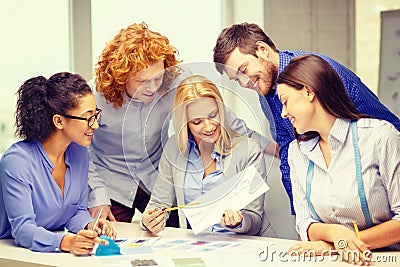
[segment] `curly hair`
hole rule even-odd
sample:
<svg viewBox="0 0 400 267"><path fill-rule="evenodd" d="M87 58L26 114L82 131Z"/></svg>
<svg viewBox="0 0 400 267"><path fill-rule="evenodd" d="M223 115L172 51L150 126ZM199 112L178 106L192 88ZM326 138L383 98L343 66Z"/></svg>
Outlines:
<svg viewBox="0 0 400 267"><path fill-rule="evenodd" d="M15 135L18 137L28 141L45 141L55 130L55 126L52 120L53 115L58 114L65 114L69 111L78 107L80 98L92 93L90 86L86 82L80 75L67 72L62 72L53 75L48 79L42 76L31 78L24 82L17 92L16 124L15 122L16 130Z"/></svg>
<svg viewBox="0 0 400 267"><path fill-rule="evenodd" d="M164 67L166 70L164 74L163 84L161 85L160 90L167 90L180 71L178 67L172 67L180 63L174 55L179 52L171 45L166 37L156 32L149 30L146 23L143 22L139 24L132 24L125 29L121 29L117 35L109 42L103 50L95 69L96 81L96 90L102 94L109 103L113 103L114 107L118 108L122 106L124 99L128 74L131 73L133 77L140 71L150 65L160 61L164 61Z"/></svg>

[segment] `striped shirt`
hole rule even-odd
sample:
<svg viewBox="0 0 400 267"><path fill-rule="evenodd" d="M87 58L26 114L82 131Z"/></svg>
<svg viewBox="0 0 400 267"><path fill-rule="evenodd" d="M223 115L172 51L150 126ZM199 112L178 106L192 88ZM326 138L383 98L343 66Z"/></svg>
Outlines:
<svg viewBox="0 0 400 267"><path fill-rule="evenodd" d="M311 186L310 198L316 212L324 223L337 224L342 224L353 230L352 220L356 220L360 230L366 230L367 226L359 199L358 188L356 178L356 169L353 144L351 134L350 121L342 119L336 119L328 137L330 147L331 161L327 169L319 144L319 137L303 142L293 141L289 146L289 163L293 189L294 205L296 213L296 228L302 239L307 240L307 231L310 224L318 221L311 213L306 200L306 179L308 164L311 159L314 163L314 174ZM358 142L361 160L361 170L365 194L373 224L379 224L393 219L400 222L400 133L388 122L375 119L361 119L357 122ZM391 249L400 250L400 242L390 247Z"/></svg>
<svg viewBox="0 0 400 267"><path fill-rule="evenodd" d="M280 147L280 157L281 161L280 168L282 175L282 182L290 199L292 211L294 215L290 169L288 163L288 155L287 150L290 143L294 138L293 128L289 120L281 117L282 105L280 101L276 90L271 90L267 96L260 96L259 99L262 109L270 124L271 135ZM330 58L326 56L316 54L328 62L335 70L339 74L350 97L360 113L366 114L379 119L385 120L393 124L400 131L400 120L381 103L374 93L363 84L359 77L355 75L352 71ZM312 53L300 51L279 51L279 65L278 74L280 74L289 63L292 58L305 54L312 54Z"/></svg>

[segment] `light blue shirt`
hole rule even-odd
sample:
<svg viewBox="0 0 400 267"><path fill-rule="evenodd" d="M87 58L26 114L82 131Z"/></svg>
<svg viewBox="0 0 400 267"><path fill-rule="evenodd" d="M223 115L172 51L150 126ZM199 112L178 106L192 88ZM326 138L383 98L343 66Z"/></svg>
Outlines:
<svg viewBox="0 0 400 267"><path fill-rule="evenodd" d="M224 175L221 168L220 154L213 150L211 157L216 160L216 170L203 178L204 172L204 167L196 144L190 137L189 139L187 168L186 169L184 187L185 204L192 202L196 199L224 182Z"/></svg>
<svg viewBox="0 0 400 267"><path fill-rule="evenodd" d="M89 156L86 148L73 143L69 145L65 153L65 159L66 169L64 185L64 197L62 194L52 175L54 165L46 153L40 141L32 142L22 141L14 144L5 152L0 163L0 191L0 238L14 237L17 245L36 251L49 252L60 251L60 243L66 233L62 232L56 233L52 232L66 229L75 233L82 229L93 220L87 209L88 179L88 168Z"/></svg>
<svg viewBox="0 0 400 267"><path fill-rule="evenodd" d="M223 164L225 156L221 156L215 149L212 152L211 157L216 160L216 170L212 172L203 178L204 174L204 167L200 155L198 148L191 135L189 137L188 153L188 157L187 166L185 174L184 188L185 204L190 203L202 195L213 189L225 181L221 166ZM219 224L214 224L210 230L216 232L231 232L224 228Z"/></svg>

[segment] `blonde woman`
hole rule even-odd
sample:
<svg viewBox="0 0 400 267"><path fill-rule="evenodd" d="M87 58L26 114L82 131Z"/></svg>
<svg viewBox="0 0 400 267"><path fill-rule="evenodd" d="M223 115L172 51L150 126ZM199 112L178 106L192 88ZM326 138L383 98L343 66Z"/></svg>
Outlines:
<svg viewBox="0 0 400 267"><path fill-rule="evenodd" d="M173 122L176 135L171 137L165 145L159 166L159 175L154 187L152 195L142 219L143 227L157 235L164 228L169 215L164 209L174 204L181 205L192 202L197 198L211 190L250 165L254 165L262 177L266 179L266 171L263 153L255 140L240 135L232 130L227 122L223 100L217 87L205 77L197 75L183 80L177 89L174 101ZM212 227L212 231L227 231L251 235L259 234L264 219L269 227L263 232L269 235L275 235L267 218L263 216L264 194L241 210L226 210L221 216L220 224ZM184 228L191 228L183 212L179 209L179 227Z"/></svg>

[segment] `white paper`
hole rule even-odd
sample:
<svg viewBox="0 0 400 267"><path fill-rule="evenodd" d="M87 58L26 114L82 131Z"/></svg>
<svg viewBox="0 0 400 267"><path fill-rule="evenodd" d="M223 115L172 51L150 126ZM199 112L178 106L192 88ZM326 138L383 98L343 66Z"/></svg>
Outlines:
<svg viewBox="0 0 400 267"><path fill-rule="evenodd" d="M230 210L237 211L243 208L265 192L269 190L269 187L264 180L259 174L254 166L251 165L244 170L215 188L193 201L193 203L201 203L194 206L184 208L183 210L193 230L194 234L198 234L205 229L221 221L221 217L225 210Z"/></svg>

